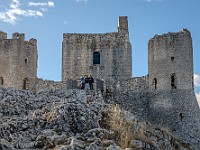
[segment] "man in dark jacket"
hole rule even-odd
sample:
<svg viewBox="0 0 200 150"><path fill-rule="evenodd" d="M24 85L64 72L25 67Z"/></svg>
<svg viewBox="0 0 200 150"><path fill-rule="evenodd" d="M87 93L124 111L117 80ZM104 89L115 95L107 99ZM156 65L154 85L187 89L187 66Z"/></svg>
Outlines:
<svg viewBox="0 0 200 150"><path fill-rule="evenodd" d="M92 76L90 74L89 80L90 90L93 90L93 86L94 80Z"/></svg>

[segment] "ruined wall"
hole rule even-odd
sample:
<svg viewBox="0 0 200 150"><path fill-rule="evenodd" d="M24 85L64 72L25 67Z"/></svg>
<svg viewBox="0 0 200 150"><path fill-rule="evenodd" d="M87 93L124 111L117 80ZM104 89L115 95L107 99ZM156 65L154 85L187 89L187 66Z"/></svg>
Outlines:
<svg viewBox="0 0 200 150"><path fill-rule="evenodd" d="M174 134L182 138L189 143L195 146L196 150L200 148L200 139L199 141L200 133L200 111L195 95L194 91L193 78L193 55L192 40L191 35L189 31L185 29L181 31L176 33L172 33L164 34L159 36L157 35L149 41L148 58L149 58L148 63L149 70L148 75L144 77L134 78L127 80L123 82L118 82L114 96L114 101L124 108L132 112L140 117L141 119L148 120L153 124L158 126L162 126L168 128L172 130ZM174 76L172 81L172 75Z"/></svg>
<svg viewBox="0 0 200 150"><path fill-rule="evenodd" d="M34 39L30 39L29 41L25 41L25 36L24 34L14 33L12 39L7 39L7 37L6 33L1 32L0 37L0 76L3 86L8 87L13 87L17 89L27 89L34 90L35 88L35 84L37 77L37 57L38 59L37 52L37 41Z"/></svg>
<svg viewBox="0 0 200 150"><path fill-rule="evenodd" d="M118 82L116 87L117 91L122 92L120 93L127 92L144 92L148 91L148 76L144 76L142 77L137 77L131 78L127 80L123 81L120 81Z"/></svg>
<svg viewBox="0 0 200 150"><path fill-rule="evenodd" d="M60 81L46 80L42 80L44 79L41 78L37 79L36 87L36 91L39 91L45 89L49 87L52 87L50 88L57 90L55 89L60 89L64 88L65 85Z"/></svg>
<svg viewBox="0 0 200 150"><path fill-rule="evenodd" d="M138 116L142 119L147 119L148 108L149 106L148 101L149 103L148 96L148 76L144 76L142 77L137 77L129 79L125 81L118 82L116 86L116 89L114 95L114 101L119 104L120 104L120 106L127 110L128 110Z"/></svg>
<svg viewBox="0 0 200 150"><path fill-rule="evenodd" d="M192 145L196 145L196 149L200 149L200 143L199 139L200 135L200 110L193 90L181 90L175 89L177 90L171 90L167 91L165 90L161 90L149 93L148 95L149 99L149 111L148 115L149 119L148 120L153 124L161 126L166 127L172 130L175 135L179 136L183 139L187 141L188 143L192 143Z"/></svg>
<svg viewBox="0 0 200 150"><path fill-rule="evenodd" d="M119 23L118 32L101 34L63 34L62 53L62 82L66 82L69 80L76 80L80 79L84 75L89 75L91 74L94 78L94 80L98 79L104 81L104 88L109 88L105 86L114 87L111 85L117 81L124 80L131 78L131 70L132 66L131 57L131 45L129 41L128 24L127 17L119 17ZM100 64L94 64L93 56L95 52L100 54Z"/></svg>

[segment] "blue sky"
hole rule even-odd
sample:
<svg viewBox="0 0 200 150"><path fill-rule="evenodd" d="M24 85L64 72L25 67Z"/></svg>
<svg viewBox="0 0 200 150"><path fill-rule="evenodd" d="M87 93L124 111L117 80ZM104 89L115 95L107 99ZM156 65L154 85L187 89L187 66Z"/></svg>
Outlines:
<svg viewBox="0 0 200 150"><path fill-rule="evenodd" d="M61 65L62 37L63 33L104 33L117 31L118 16L128 16L129 24L130 41L132 45L133 67L133 76L142 76L147 74L148 70L147 50L148 40L156 34L161 34L169 32L175 32L179 31L183 28L187 28L191 32L193 40L194 58L194 67L196 88L196 92L199 92L200 80L200 19L200 0L48 0L0 0L0 30L7 32L10 39L13 32L26 33L26 41L33 37L37 39L38 43L38 52L39 56L38 61L38 77L46 79L57 80L57 81L61 80Z"/></svg>

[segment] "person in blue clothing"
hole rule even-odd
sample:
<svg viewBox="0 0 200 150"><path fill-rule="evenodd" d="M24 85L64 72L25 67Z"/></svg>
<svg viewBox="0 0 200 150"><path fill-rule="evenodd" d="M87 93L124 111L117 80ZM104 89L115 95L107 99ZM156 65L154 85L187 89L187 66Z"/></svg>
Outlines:
<svg viewBox="0 0 200 150"><path fill-rule="evenodd" d="M83 75L81 78L81 89L85 89L85 77Z"/></svg>

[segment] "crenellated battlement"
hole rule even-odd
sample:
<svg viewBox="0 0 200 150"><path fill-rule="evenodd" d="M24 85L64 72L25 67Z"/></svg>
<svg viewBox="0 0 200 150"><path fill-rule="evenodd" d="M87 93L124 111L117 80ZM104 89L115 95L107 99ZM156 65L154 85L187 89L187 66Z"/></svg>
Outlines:
<svg viewBox="0 0 200 150"><path fill-rule="evenodd" d="M8 41L15 40L26 41L25 38L25 34L24 33L20 33L16 32L12 34L12 38L8 38L7 33L6 33L2 31L0 31L0 40L10 40ZM36 45L37 44L37 40L33 38L32 38L30 40L29 38L29 42L32 44L30 45Z"/></svg>
<svg viewBox="0 0 200 150"><path fill-rule="evenodd" d="M18 39L24 41L25 39L25 34L24 33L20 33L22 34L15 32L17 33L13 33L12 35L12 39Z"/></svg>
<svg viewBox="0 0 200 150"><path fill-rule="evenodd" d="M37 40L33 38L31 38L28 42L29 45L33 46L37 46Z"/></svg>

